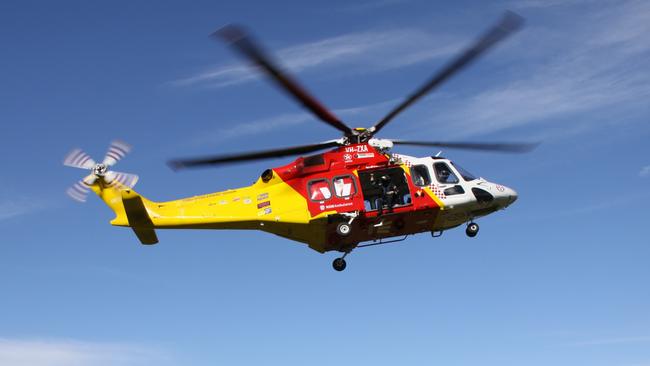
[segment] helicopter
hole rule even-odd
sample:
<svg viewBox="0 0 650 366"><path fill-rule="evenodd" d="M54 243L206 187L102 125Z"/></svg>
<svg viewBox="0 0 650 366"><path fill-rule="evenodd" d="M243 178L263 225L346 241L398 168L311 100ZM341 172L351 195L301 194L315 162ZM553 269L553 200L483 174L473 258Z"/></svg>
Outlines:
<svg viewBox="0 0 650 366"><path fill-rule="evenodd" d="M438 155L419 158L391 152L398 145L505 152L526 152L534 149L537 143L494 143L415 141L374 137L399 114L511 34L521 28L523 17L509 11L496 24L378 122L369 128L352 128L337 117L276 63L244 29L233 24L217 30L212 36L225 39L233 48L248 59L321 121L343 133L341 138L314 144L251 152L177 159L168 162L172 169L177 170L290 156L300 156L288 164L264 170L254 184L245 187L163 202L153 202L132 190L138 180L137 175L115 171L111 168L130 151L130 146L122 141L113 141L103 161L99 164L79 148L65 156L64 165L89 170L88 175L68 189L68 195L78 201L84 202L90 190L96 193L116 215L110 224L131 228L141 243L149 245L159 243L155 229L215 229L260 230L302 243L321 253L336 251L343 254L331 263L335 271L343 271L347 266L345 257L356 248L399 242L414 234L428 232L435 237L450 229L466 225L466 236L475 237L480 231L476 219L506 208L517 200L518 195L512 188L476 177L456 163Z"/></svg>

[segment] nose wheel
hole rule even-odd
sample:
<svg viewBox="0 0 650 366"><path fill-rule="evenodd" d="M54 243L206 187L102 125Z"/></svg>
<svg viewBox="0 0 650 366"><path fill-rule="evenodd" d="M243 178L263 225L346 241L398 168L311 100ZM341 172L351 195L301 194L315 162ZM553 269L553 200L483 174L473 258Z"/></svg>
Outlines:
<svg viewBox="0 0 650 366"><path fill-rule="evenodd" d="M473 222L470 222L467 226L466 231L466 235L469 237L474 237L478 234L479 230L479 225Z"/></svg>

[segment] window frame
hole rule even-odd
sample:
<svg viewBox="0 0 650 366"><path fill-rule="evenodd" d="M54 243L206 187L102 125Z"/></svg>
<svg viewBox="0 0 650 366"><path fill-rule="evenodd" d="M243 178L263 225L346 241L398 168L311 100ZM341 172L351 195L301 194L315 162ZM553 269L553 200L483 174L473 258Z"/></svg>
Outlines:
<svg viewBox="0 0 650 366"><path fill-rule="evenodd" d="M425 164L415 164L417 165L412 165L409 169L411 180L416 187L425 187L429 186L432 182L431 175L427 165ZM422 167L426 170L427 176L429 182L424 184L425 185L418 185L413 177L413 172L415 167Z"/></svg>
<svg viewBox="0 0 650 366"><path fill-rule="evenodd" d="M321 178L317 178L309 180L307 184L307 192L309 200L313 202L324 202L330 200L334 196L332 193L332 184L328 178L323 177ZM312 192L311 188L313 184L317 182L321 182L322 181L326 182L330 193L330 197L320 200L312 199Z"/></svg>

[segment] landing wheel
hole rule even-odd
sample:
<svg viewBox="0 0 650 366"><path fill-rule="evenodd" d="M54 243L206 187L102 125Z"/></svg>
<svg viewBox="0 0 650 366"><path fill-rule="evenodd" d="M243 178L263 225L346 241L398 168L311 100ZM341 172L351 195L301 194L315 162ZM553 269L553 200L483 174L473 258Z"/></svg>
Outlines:
<svg viewBox="0 0 650 366"><path fill-rule="evenodd" d="M346 263L345 259L341 258L336 258L333 262L332 264L333 268L337 271L343 271L346 267Z"/></svg>
<svg viewBox="0 0 650 366"><path fill-rule="evenodd" d="M338 224L336 230L337 234L344 237L349 235L351 231L351 227L348 223L342 222Z"/></svg>
<svg viewBox="0 0 650 366"><path fill-rule="evenodd" d="M479 225L475 223L472 222L468 224L466 230L466 235L469 237L474 237L478 234L479 230Z"/></svg>

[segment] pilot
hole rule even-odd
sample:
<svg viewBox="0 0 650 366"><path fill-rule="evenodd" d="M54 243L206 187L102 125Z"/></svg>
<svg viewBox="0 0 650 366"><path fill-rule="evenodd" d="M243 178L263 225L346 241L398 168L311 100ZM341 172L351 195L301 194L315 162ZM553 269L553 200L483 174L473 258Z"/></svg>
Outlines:
<svg viewBox="0 0 650 366"><path fill-rule="evenodd" d="M443 183L448 183L448 182L450 175L451 172L449 171L448 167L442 167L438 169L438 177L440 182Z"/></svg>

